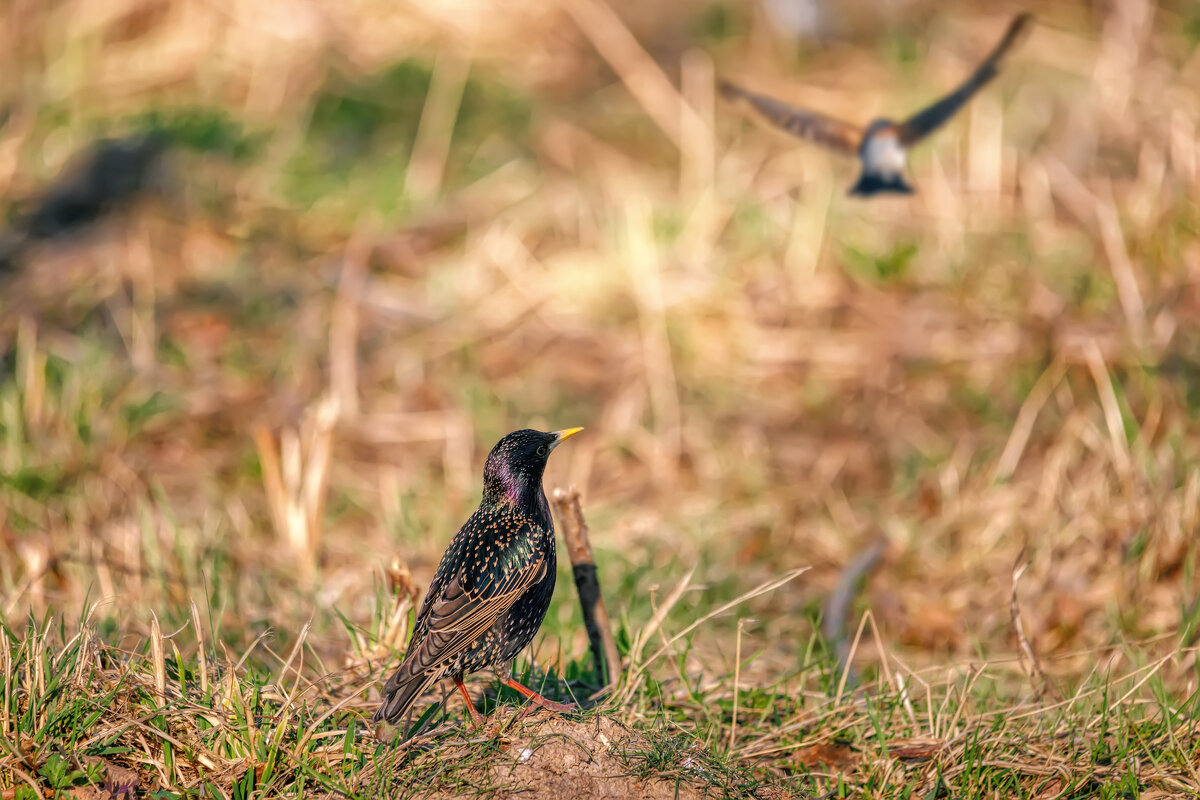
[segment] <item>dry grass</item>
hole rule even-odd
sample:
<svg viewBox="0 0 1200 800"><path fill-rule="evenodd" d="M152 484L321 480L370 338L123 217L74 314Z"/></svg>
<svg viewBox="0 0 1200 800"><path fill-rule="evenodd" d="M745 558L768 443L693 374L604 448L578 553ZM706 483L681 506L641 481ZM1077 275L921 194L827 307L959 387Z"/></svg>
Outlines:
<svg viewBox="0 0 1200 800"><path fill-rule="evenodd" d="M671 11L617 3L396 5L118 1L17 5L4 29L0 185L14 202L29 195L96 133L130 130L151 111L188 142L172 155L173 193L73 240L35 251L0 295L0 618L4 624L0 793L104 781L105 763L136 769L140 786L189 793L401 792L415 785L484 793L510 730L459 739L442 713L431 742L401 758L361 738L376 679L405 636L411 585L425 586L448 537L475 503L480 463L490 444L512 427L588 427L552 461L546 484L579 487L628 672L602 713L639 731L641 751L620 761L634 777L671 775L730 794L773 791L1073 797L1196 790L1197 517L1200 461L1195 421L1200 154L1200 18L1188 4L1122 0L1102 10L1068 1L1039 7L1039 26L1002 77L914 157L915 198L866 204L843 198L854 167L755 127L714 103L711 77L721 74L853 120L909 110L955 82L1016 9L1000 2L946 14L917 2L890 17L852 3L821 42L794 49L760 10L692 4ZM585 635L564 579L529 668L561 693L590 691ZM821 608L848 566L882 538L887 546L851 608L844 642L821 637ZM728 604L792 574L771 591Z"/></svg>

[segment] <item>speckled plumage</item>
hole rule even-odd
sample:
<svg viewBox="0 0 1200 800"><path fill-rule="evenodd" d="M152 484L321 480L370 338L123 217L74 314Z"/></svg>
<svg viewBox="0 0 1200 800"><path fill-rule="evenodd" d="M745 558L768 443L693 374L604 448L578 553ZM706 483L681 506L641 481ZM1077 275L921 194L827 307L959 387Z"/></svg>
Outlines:
<svg viewBox="0 0 1200 800"><path fill-rule="evenodd" d="M548 433L525 429L508 434L493 448L485 464L483 496L480 505L449 543L419 611L404 661L387 682L375 719L397 723L425 689L444 677L453 677L460 687L463 674L505 665L530 643L543 620L553 592L556 574L556 552L552 517L541 483L549 452L580 428Z"/></svg>

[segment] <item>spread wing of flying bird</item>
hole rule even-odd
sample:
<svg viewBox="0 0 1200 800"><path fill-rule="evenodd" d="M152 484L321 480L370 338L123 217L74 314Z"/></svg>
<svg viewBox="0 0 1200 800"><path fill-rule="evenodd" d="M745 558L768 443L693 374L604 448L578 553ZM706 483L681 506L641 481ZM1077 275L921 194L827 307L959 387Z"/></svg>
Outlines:
<svg viewBox="0 0 1200 800"><path fill-rule="evenodd" d="M795 107L773 98L751 92L722 80L719 85L720 93L729 101L746 103L773 125L795 136L846 154L857 154L867 132L861 127L812 111ZM1013 19L1000 42L973 73L953 91L894 127L902 145L908 146L924 138L944 124L984 86L997 75L1006 55L1027 33L1033 22L1033 14L1023 13Z"/></svg>
<svg viewBox="0 0 1200 800"><path fill-rule="evenodd" d="M726 81L722 81L717 85L723 97L732 102L744 102L761 115L771 124L795 136L848 155L853 155L858 152L864 133L860 127L816 112L795 107L778 100L748 91Z"/></svg>
<svg viewBox="0 0 1200 800"><path fill-rule="evenodd" d="M1002 39L974 72L955 90L913 115L898 126L898 134L901 142L907 146L916 143L940 127L958 111L982 88L998 74L1003 61L1010 50L1022 40L1031 27L1033 16L1029 13L1022 13L1013 19Z"/></svg>

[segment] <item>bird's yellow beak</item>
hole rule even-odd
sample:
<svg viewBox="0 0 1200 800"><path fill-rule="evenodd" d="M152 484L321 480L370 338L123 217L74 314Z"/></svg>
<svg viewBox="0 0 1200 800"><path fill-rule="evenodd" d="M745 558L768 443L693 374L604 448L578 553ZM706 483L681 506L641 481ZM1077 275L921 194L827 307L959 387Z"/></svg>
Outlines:
<svg viewBox="0 0 1200 800"><path fill-rule="evenodd" d="M581 427L575 427L552 432L557 437L552 447L556 447L569 438L585 429Z"/></svg>

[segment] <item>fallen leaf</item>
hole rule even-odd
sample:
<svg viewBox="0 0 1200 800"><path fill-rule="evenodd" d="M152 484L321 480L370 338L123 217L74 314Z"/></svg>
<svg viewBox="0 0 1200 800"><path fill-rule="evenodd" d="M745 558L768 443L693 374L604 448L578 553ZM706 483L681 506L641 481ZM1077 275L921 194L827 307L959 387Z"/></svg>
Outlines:
<svg viewBox="0 0 1200 800"><path fill-rule="evenodd" d="M887 748L890 755L894 758L902 760L922 760L930 758L944 748L945 744L942 740L915 738L912 739L896 740L888 743Z"/></svg>
<svg viewBox="0 0 1200 800"><path fill-rule="evenodd" d="M795 754L795 760L800 764L810 769L819 765L824 765L833 769L842 770L854 766L857 761L857 755L849 745L834 743L821 743L797 750Z"/></svg>

